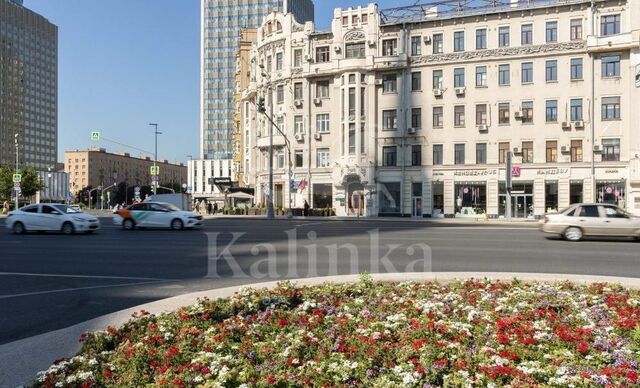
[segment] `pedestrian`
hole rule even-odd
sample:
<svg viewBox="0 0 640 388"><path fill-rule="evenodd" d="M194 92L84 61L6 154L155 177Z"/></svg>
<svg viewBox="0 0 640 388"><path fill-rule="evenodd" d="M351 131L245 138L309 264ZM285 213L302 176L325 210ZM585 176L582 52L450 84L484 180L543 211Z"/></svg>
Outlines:
<svg viewBox="0 0 640 388"><path fill-rule="evenodd" d="M213 206L213 212L214 216L216 214L218 210L218 205L216 201Z"/></svg>
<svg viewBox="0 0 640 388"><path fill-rule="evenodd" d="M310 206L307 201L308 200L304 200L303 212L303 216L305 216L305 217L309 215Z"/></svg>
<svg viewBox="0 0 640 388"><path fill-rule="evenodd" d="M5 200L3 204L3 214L7 214L9 211L9 206L8 201Z"/></svg>
<svg viewBox="0 0 640 388"><path fill-rule="evenodd" d="M207 214L210 215L213 213L213 206L211 202L208 202L207 207Z"/></svg>

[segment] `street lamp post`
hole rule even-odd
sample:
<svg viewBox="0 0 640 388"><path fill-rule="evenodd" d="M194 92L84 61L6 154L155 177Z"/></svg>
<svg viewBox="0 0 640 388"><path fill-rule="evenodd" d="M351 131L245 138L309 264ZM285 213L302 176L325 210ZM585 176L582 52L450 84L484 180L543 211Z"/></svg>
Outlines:
<svg viewBox="0 0 640 388"><path fill-rule="evenodd" d="M17 132L14 136L15 150L15 173L18 174L19 164L19 146L18 139L19 135ZM14 189L15 193L15 210L17 210L19 206L19 191Z"/></svg>
<svg viewBox="0 0 640 388"><path fill-rule="evenodd" d="M157 172L157 139L158 135L162 133L158 131L158 124L156 123L149 123L149 125L154 127L155 142L154 159L154 171ZM156 175L155 181L153 181L153 194L156 195L157 193L157 187L158 183L157 179L160 177Z"/></svg>

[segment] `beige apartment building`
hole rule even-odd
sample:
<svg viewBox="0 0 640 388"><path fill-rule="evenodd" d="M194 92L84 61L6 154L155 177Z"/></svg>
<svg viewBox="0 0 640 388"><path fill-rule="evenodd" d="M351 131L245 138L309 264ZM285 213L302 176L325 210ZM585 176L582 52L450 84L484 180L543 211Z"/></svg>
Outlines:
<svg viewBox="0 0 640 388"><path fill-rule="evenodd" d="M419 5L379 11L376 5L335 10L330 31L317 31L313 23L298 24L289 14L275 13L266 16L251 54L251 83L243 93L245 122L245 178L256 188L257 202L267 201L269 169L269 127L263 115L256 112L257 98L266 98L266 109L291 140L295 207L306 198L313 207L334 207L338 215L441 217L504 217L508 205L516 218L535 218L577 202L612 202L638 214L640 208L640 1L606 0L519 1L499 0L461 8L459 1L441 1L431 8ZM274 136L274 203L285 208L288 194L287 155L284 136ZM506 204L506 159L509 152L513 153L513 199Z"/></svg>
<svg viewBox="0 0 640 388"><path fill-rule="evenodd" d="M151 168L154 164L153 159L149 157L141 158L132 156L128 153L109 153L103 148L92 148L87 150L66 151L64 160L65 166L65 171L69 176L69 189L74 195L79 191L88 186L95 188L99 186L105 187L117 183L125 182L131 186L151 186ZM159 185L174 184L187 184L187 167L182 164L174 164L165 160L156 162L159 167Z"/></svg>

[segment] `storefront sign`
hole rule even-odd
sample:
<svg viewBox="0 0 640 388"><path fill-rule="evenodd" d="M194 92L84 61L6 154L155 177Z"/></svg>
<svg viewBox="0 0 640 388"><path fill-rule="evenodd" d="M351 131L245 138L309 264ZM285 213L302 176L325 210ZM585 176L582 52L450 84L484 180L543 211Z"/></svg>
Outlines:
<svg viewBox="0 0 640 388"><path fill-rule="evenodd" d="M513 166L512 169L512 176L515 177L520 177L521 175L521 167L519 166Z"/></svg>
<svg viewBox="0 0 640 388"><path fill-rule="evenodd" d="M498 175L498 170L496 169L489 169L485 170L458 170L454 171L454 176L473 177L489 176L493 176Z"/></svg>
<svg viewBox="0 0 640 388"><path fill-rule="evenodd" d="M538 170L537 175L546 175L544 176L550 175L554 176L559 175L564 175L569 173L569 168L556 168L552 169L542 169Z"/></svg>

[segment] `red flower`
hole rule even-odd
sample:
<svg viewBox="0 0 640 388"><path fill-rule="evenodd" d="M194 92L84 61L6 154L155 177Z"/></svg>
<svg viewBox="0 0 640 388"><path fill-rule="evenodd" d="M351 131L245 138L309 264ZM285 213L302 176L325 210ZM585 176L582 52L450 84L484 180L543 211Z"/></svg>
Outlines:
<svg viewBox="0 0 640 388"><path fill-rule="evenodd" d="M279 318L278 323L281 327L287 326L288 322L285 318Z"/></svg>
<svg viewBox="0 0 640 388"><path fill-rule="evenodd" d="M274 384L277 380L275 376L273 375L269 375L268 377L267 375L266 382L269 384Z"/></svg>
<svg viewBox="0 0 640 388"><path fill-rule="evenodd" d="M102 374L103 378L108 379L112 377L113 374L110 369L109 371L108 369L106 370L104 370Z"/></svg>
<svg viewBox="0 0 640 388"><path fill-rule="evenodd" d="M589 348L588 344L584 341L581 341L578 345L577 350L581 353L583 354L588 353L589 349Z"/></svg>

